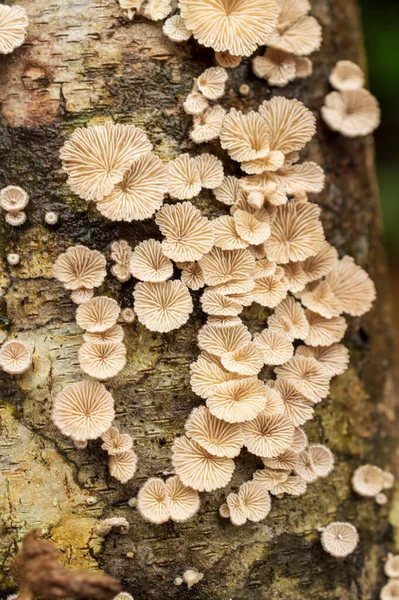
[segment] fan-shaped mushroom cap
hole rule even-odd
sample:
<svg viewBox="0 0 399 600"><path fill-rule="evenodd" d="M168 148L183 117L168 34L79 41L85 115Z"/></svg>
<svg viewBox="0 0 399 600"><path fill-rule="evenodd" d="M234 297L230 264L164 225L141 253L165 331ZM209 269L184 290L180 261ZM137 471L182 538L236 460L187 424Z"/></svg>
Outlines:
<svg viewBox="0 0 399 600"><path fill-rule="evenodd" d="M120 313L120 308L117 302L111 298L104 296L98 296L87 302L78 306L76 313L76 320L78 325L83 329L90 332L100 332L108 330L116 324Z"/></svg>
<svg viewBox="0 0 399 600"><path fill-rule="evenodd" d="M321 542L324 550L333 556L339 558L344 558L352 553L355 549L359 540L359 536L355 527L351 523L337 522L333 522L326 527L322 533L321 538Z"/></svg>
<svg viewBox="0 0 399 600"><path fill-rule="evenodd" d="M130 269L133 276L142 281L159 282L169 279L173 274L173 264L163 253L162 248L162 244L158 241L154 239L148 239L136 246L132 254L130 261Z"/></svg>
<svg viewBox="0 0 399 600"><path fill-rule="evenodd" d="M113 455L131 450L133 441L130 435L120 433L117 427L111 426L106 432L102 434L101 438L103 441L101 448L106 451L109 455Z"/></svg>
<svg viewBox="0 0 399 600"><path fill-rule="evenodd" d="M361 316L370 310L373 303L376 297L376 292L374 283L363 269L354 263L354 259L346 255L342 260L336 262L334 266L325 278L332 291L341 304L343 311L353 316Z"/></svg>
<svg viewBox="0 0 399 600"><path fill-rule="evenodd" d="M294 339L305 339L309 333L309 324L306 318L305 312L300 303L295 301L293 297L289 296L276 307L274 314L268 318L268 325L270 330L283 334L290 341L294 341Z"/></svg>
<svg viewBox="0 0 399 600"><path fill-rule="evenodd" d="M204 287L205 283L203 274L202 269L196 261L191 262L177 263L178 268L182 268L181 277L182 282L190 289L196 291L203 287Z"/></svg>
<svg viewBox="0 0 399 600"><path fill-rule="evenodd" d="M232 524L238 526L245 524L247 519L244 513L244 508L241 501L239 494L231 493L227 496L226 501L229 512L229 516Z"/></svg>
<svg viewBox="0 0 399 600"><path fill-rule="evenodd" d="M232 54L238 56L249 56L256 50L257 46L265 44L269 35L276 25L279 10L275 0L238 0L233 4L227 4L222 0L199 0L195 2L188 0L180 0L179 4L182 16L186 24L200 44L212 48L218 52L228 51Z"/></svg>
<svg viewBox="0 0 399 600"><path fill-rule="evenodd" d="M208 317L207 324L212 325L218 327L229 327L237 325L241 323L241 320L239 316L217 316L213 315Z"/></svg>
<svg viewBox="0 0 399 600"><path fill-rule="evenodd" d="M245 439L244 443L250 452L258 456L267 458L277 456L285 450L292 444L294 433L294 427L291 421L285 416L280 414L272 415L266 415L262 413L250 422L245 422L242 426Z"/></svg>
<svg viewBox="0 0 399 600"><path fill-rule="evenodd" d="M223 354L221 358L222 365L229 371L237 373L241 375L253 376L258 374L264 365L264 359L263 352L252 342L250 342L232 352Z"/></svg>
<svg viewBox="0 0 399 600"><path fill-rule="evenodd" d="M388 583L384 586L383 586L380 592L380 597L379 595L380 600L398 600L399 598L399 582L395 579L388 581Z"/></svg>
<svg viewBox="0 0 399 600"><path fill-rule="evenodd" d="M325 104L321 109L321 114L323 119L330 129L338 132L347 137L355 137L369 135L380 125L381 113L377 99L368 91L364 89L358 89L356 90L347 90L339 92L332 92L325 97Z"/></svg>
<svg viewBox="0 0 399 600"><path fill-rule="evenodd" d="M121 125L108 121L103 125L76 129L72 135L65 143L60 152L63 166L68 175L68 183L73 191L84 199L99 201L111 193L115 185L121 182L127 170L131 167L132 163L151 151L152 146L144 132L133 125Z"/></svg>
<svg viewBox="0 0 399 600"><path fill-rule="evenodd" d="M276 457L268 458L262 458L262 462L263 462L266 468L275 469L282 469L288 475L289 472L294 469L297 461L298 453L294 452L290 447ZM270 489L274 489L274 487Z"/></svg>
<svg viewBox="0 0 399 600"><path fill-rule="evenodd" d="M243 210L238 210L234 212L234 217L237 233L242 239L251 244L257 245L266 241L269 237L271 233L269 217L258 219L256 214L252 214Z"/></svg>
<svg viewBox="0 0 399 600"><path fill-rule="evenodd" d="M312 401L308 399L299 392L291 382L283 379L279 379L275 383L274 389L279 393L284 405L284 412L290 419L295 426L298 426L313 418L314 412Z"/></svg>
<svg viewBox="0 0 399 600"><path fill-rule="evenodd" d="M284 269L284 276L287 281L289 285L289 290L293 293L303 290L307 282L307 279L301 263L302 262L289 262L280 266Z"/></svg>
<svg viewBox="0 0 399 600"><path fill-rule="evenodd" d="M13 375L18 375L23 373L28 370L32 363L32 354L28 345L18 340L9 340L2 345L0 349L0 367L6 372Z"/></svg>
<svg viewBox="0 0 399 600"><path fill-rule="evenodd" d="M242 249L248 247L249 243L241 238L238 233L234 217L228 215L224 215L217 218L212 221L214 236L214 245L223 250L229 250Z"/></svg>
<svg viewBox="0 0 399 600"><path fill-rule="evenodd" d="M322 31L321 27L315 18L306 15L310 9L310 4L305 0L279 0L280 11L277 26L271 34L267 42L268 46L289 52L299 56L303 56L308 55L320 48L322 37Z"/></svg>
<svg viewBox="0 0 399 600"><path fill-rule="evenodd" d="M201 187L208 189L214 189L221 185L224 179L223 164L216 156L204 153L196 157L195 160L199 169L200 175Z"/></svg>
<svg viewBox="0 0 399 600"><path fill-rule="evenodd" d="M265 258L256 261L254 269L252 273L252 276L255 280L275 274L277 265L273 262Z"/></svg>
<svg viewBox="0 0 399 600"><path fill-rule="evenodd" d="M296 77L304 79L312 75L313 71L313 64L311 60L307 57L295 57L296 67Z"/></svg>
<svg viewBox="0 0 399 600"><path fill-rule="evenodd" d="M309 333L305 339L305 343L310 346L326 346L336 342L340 342L345 334L347 327L347 323L343 317L334 317L330 319L327 319L316 313L306 310L305 314L309 324Z"/></svg>
<svg viewBox="0 0 399 600"><path fill-rule="evenodd" d="M216 62L221 66L225 68L233 68L238 67L242 60L242 56L238 56L231 54L228 50L224 51L216 52L215 55Z"/></svg>
<svg viewBox="0 0 399 600"><path fill-rule="evenodd" d="M195 441L203 448L212 455L231 458L238 456L244 443L244 439L241 424L237 423L228 423L218 419L210 413L206 407L201 406L192 410L185 424L186 435Z"/></svg>
<svg viewBox="0 0 399 600"><path fill-rule="evenodd" d="M29 202L29 196L22 187L10 185L0 190L0 206L6 211L12 213L18 213L24 209ZM1 11L0 13L0 49L1 47ZM6 6L0 6L0 11L4 8L11 8Z"/></svg>
<svg viewBox="0 0 399 600"><path fill-rule="evenodd" d="M209 315L230 316L236 316L242 312L243 306L237 301L210 288L206 289L201 298L202 310Z"/></svg>
<svg viewBox="0 0 399 600"><path fill-rule="evenodd" d="M149 153L136 160L124 174L123 179L115 185L111 192L97 202L96 206L102 215L113 221L124 221L128 222L145 220L153 216L156 211L162 206L165 195L168 189L167 168L158 156Z"/></svg>
<svg viewBox="0 0 399 600"><path fill-rule="evenodd" d="M195 88L190 94L188 94L183 104L183 108L186 113L190 115L197 116L202 115L209 106L207 99Z"/></svg>
<svg viewBox="0 0 399 600"><path fill-rule="evenodd" d="M274 470L266 467L266 468L256 471L253 476L254 481L255 481L261 485L267 490L269 491L274 488L278 485L285 482L288 477L288 472Z"/></svg>
<svg viewBox="0 0 399 600"><path fill-rule="evenodd" d="M274 308L277 306L286 298L288 290L288 283L284 277L284 273L281 268L280 270L276 270L275 274L265 277L256 279L254 290L253 288L254 301L263 306Z"/></svg>
<svg viewBox="0 0 399 600"><path fill-rule="evenodd" d="M114 401L112 396L101 383L90 381L84 381L66 386L55 398L52 411L52 420L62 433L76 441L84 441L97 438L106 432L111 425L115 415L114 410Z"/></svg>
<svg viewBox="0 0 399 600"><path fill-rule="evenodd" d="M170 13L172 11L172 7L171 0L148 0L142 9L142 12L144 16L151 20L156 21L165 19Z"/></svg>
<svg viewBox="0 0 399 600"><path fill-rule="evenodd" d="M284 379L291 382L296 388L300 392L306 397L314 402L318 402L323 398L327 396L329 391L329 379L324 369L315 359L296 355L285 364L274 369L278 379Z"/></svg>
<svg viewBox="0 0 399 600"><path fill-rule="evenodd" d="M376 466L367 464L368 465L363 465L357 468L354 473L352 479L352 485L355 492L362 496L373 497L384 489L384 477L382 469Z"/></svg>
<svg viewBox="0 0 399 600"><path fill-rule="evenodd" d="M239 378L236 373L229 372L214 362L207 360L204 355L200 355L196 362L190 364L191 377L190 381L192 389L196 394L205 399L211 395L215 387L224 382Z"/></svg>
<svg viewBox="0 0 399 600"><path fill-rule="evenodd" d="M259 348L263 355L264 363L270 365L281 365L288 361L294 355L294 349L292 343L281 333L268 329L266 329L260 334L254 337L254 344Z"/></svg>
<svg viewBox="0 0 399 600"><path fill-rule="evenodd" d="M295 472L301 479L307 483L315 482L318 478L314 465L311 454L307 450L303 450L299 455L298 453L295 468Z"/></svg>
<svg viewBox="0 0 399 600"><path fill-rule="evenodd" d="M313 468L316 473L317 477L325 477L330 474L334 467L334 457L332 451L327 447L323 445L319 444L313 444L308 446L308 452L313 464Z"/></svg>
<svg viewBox="0 0 399 600"><path fill-rule="evenodd" d="M304 261L301 264L308 282L317 280L326 275L331 271L338 259L338 251L326 241L324 241L319 250L315 255L308 258Z"/></svg>
<svg viewBox="0 0 399 600"><path fill-rule="evenodd" d="M53 273L55 278L62 282L66 289L75 290L82 288L92 289L101 285L105 278L106 274L106 262L105 258L100 252L86 248L85 246L78 245L69 248L65 253L59 255L53 267Z"/></svg>
<svg viewBox="0 0 399 600"><path fill-rule="evenodd" d="M94 294L94 293L93 289L82 288L78 288L71 293L70 297L72 301L76 304L83 304L89 301L93 298Z"/></svg>
<svg viewBox="0 0 399 600"><path fill-rule="evenodd" d="M249 481L242 484L239 489L238 495L245 517L251 521L258 522L266 518L271 509L271 502L269 494L265 487L255 481Z"/></svg>
<svg viewBox="0 0 399 600"><path fill-rule="evenodd" d="M298 454L308 447L308 439L305 432L304 431L301 427L296 427L295 430L294 435L294 439L290 449Z"/></svg>
<svg viewBox="0 0 399 600"><path fill-rule="evenodd" d="M245 114L232 108L229 113L225 116L222 129L220 136L220 140L222 148L227 150L232 159L240 162L249 161L268 156L270 150L269 139L269 134L266 121L260 114L254 111Z"/></svg>
<svg viewBox="0 0 399 600"><path fill-rule="evenodd" d="M278 150L286 155L301 150L312 138L316 132L316 121L314 116L310 110L305 107L303 103L296 99L289 99L282 97L275 97L268 101L264 101L259 107L259 112L266 121L269 130L270 148L274 151Z"/></svg>
<svg viewBox="0 0 399 600"><path fill-rule="evenodd" d="M323 227L320 221L320 207L307 203L297 203L291 202L286 204L278 206L276 216L271 228L271 234L266 243L266 248L268 259L280 263L287 263L290 261L297 261L304 260L318 252L324 240L324 234Z"/></svg>
<svg viewBox="0 0 399 600"><path fill-rule="evenodd" d="M323 280L318 283L310 284L300 295L302 304L313 312L317 313L323 317L328 319L339 316L343 312L341 303L336 297L327 281Z"/></svg>
<svg viewBox="0 0 399 600"><path fill-rule="evenodd" d="M228 79L228 75L223 67L217 66L219 67L212 67L205 70L197 79L197 85L200 92L209 100L216 100L223 96L225 91L225 85Z"/></svg>
<svg viewBox="0 0 399 600"><path fill-rule="evenodd" d="M274 381L268 381L265 388L266 394L266 407L262 412L266 415L283 414L285 411L284 403L282 398L279 392L275 388Z"/></svg>
<svg viewBox="0 0 399 600"><path fill-rule="evenodd" d="M247 249L241 249L226 251L214 247L210 252L201 258L199 262L204 274L206 284L212 286L225 283L231 280L237 280L246 279L250 277L255 264L255 259Z"/></svg>
<svg viewBox="0 0 399 600"><path fill-rule="evenodd" d="M233 176L225 176L221 185L213 190L214 195L218 201L230 206L235 204L239 199L243 195L240 186L240 180Z"/></svg>
<svg viewBox="0 0 399 600"><path fill-rule="evenodd" d="M210 251L214 242L212 223L197 209L189 202L186 202L173 205L165 205L157 214L155 220L162 233L166 238L162 243L162 252L174 261L183 262L198 260Z"/></svg>
<svg viewBox="0 0 399 600"><path fill-rule="evenodd" d="M194 116L193 121L194 126L190 133L190 137L196 144L207 142L215 139L219 137L222 127L226 112L224 108L219 105L212 106L214 107L209 108L200 114Z"/></svg>
<svg viewBox="0 0 399 600"><path fill-rule="evenodd" d="M399 555L393 555L392 553L388 553L388 557L386 562L384 566L384 571L386 576L390 578L399 578Z"/></svg>
<svg viewBox="0 0 399 600"><path fill-rule="evenodd" d="M180 14L176 14L166 20L163 26L163 31L166 36L173 41L180 42L187 41L192 35L191 31L188 30L185 24L183 19Z"/></svg>
<svg viewBox="0 0 399 600"><path fill-rule="evenodd" d="M197 162L194 158L190 158L189 154L182 154L168 164L168 189L170 196L181 200L190 199L198 195L201 190L201 184L200 173Z"/></svg>
<svg viewBox="0 0 399 600"><path fill-rule="evenodd" d="M365 78L363 70L356 64L348 60L342 60L337 62L329 78L330 83L335 89L340 91L347 90L355 90L363 88L365 84Z"/></svg>
<svg viewBox="0 0 399 600"><path fill-rule="evenodd" d="M207 406L212 414L219 419L223 419L229 423L240 423L254 419L266 407L266 395L265 386L262 381L254 377L245 377L247 378L233 380L222 383L215 387L207 400Z"/></svg>
<svg viewBox="0 0 399 600"><path fill-rule="evenodd" d="M124 333L123 328L119 325L115 325L107 330L100 332L95 332L93 333L89 332L84 332L83 337L84 342L89 343L112 342L122 342L124 338Z"/></svg>
<svg viewBox="0 0 399 600"><path fill-rule="evenodd" d="M176 522L184 522L190 519L198 512L200 505L200 501L198 492L190 487L183 485L183 484L178 476L170 477L166 482L166 488L168 504L171 519Z"/></svg>
<svg viewBox="0 0 399 600"><path fill-rule="evenodd" d="M110 456L108 461L109 471L111 475L122 483L126 483L133 478L137 468L137 456L133 450L128 450L130 451L123 452Z"/></svg>
<svg viewBox="0 0 399 600"><path fill-rule="evenodd" d="M78 352L78 357L80 366L83 371L90 376L97 379L108 379L115 376L118 372L122 370L126 363L126 348L124 344L120 342L91 342L89 343L84 343L80 348Z"/></svg>
<svg viewBox="0 0 399 600"><path fill-rule="evenodd" d="M325 370L328 377L331 377L342 374L347 368L349 361L349 350L342 344L335 343L328 346L319 346L315 347L299 346L296 351L296 354L303 356L311 357L315 358L318 362Z"/></svg>
<svg viewBox="0 0 399 600"><path fill-rule="evenodd" d="M306 492L307 488L307 484L300 477L296 476L288 476L286 481L276 485L275 487L270 490L271 494L283 498L284 494L288 494L294 496L298 496L302 495Z"/></svg>
<svg viewBox="0 0 399 600"><path fill-rule="evenodd" d="M12 52L23 44L25 40L27 27L28 27L28 18L25 10L22 6L14 5L16 6L0 5L0 54L8 54Z"/></svg>
<svg viewBox="0 0 399 600"><path fill-rule="evenodd" d="M251 341L251 335L246 326L241 323L230 327L225 327L223 328L207 324L202 327L198 335L198 344L201 349L220 357L227 353L235 351Z"/></svg>
<svg viewBox="0 0 399 600"><path fill-rule="evenodd" d="M166 522L170 519L170 514L167 495L166 486L165 482L159 478L149 478L140 489L137 496L137 510L144 519L155 524L161 524Z"/></svg>
<svg viewBox="0 0 399 600"><path fill-rule="evenodd" d="M129 280L131 276L130 269L130 262L132 254L132 250L128 242L124 240L120 240L112 243L111 246L111 258L116 264L112 266L111 271L112 273L118 280L123 282Z"/></svg>
<svg viewBox="0 0 399 600"><path fill-rule="evenodd" d="M251 276L243 279L235 280L234 279L227 281L229 282L219 284L211 288L215 291L224 295L232 295L233 297L240 296L250 293L254 289L255 283Z"/></svg>
<svg viewBox="0 0 399 600"><path fill-rule="evenodd" d="M186 323L193 309L193 305L190 293L186 285L179 280L156 283L148 282L141 282L135 285L134 296L135 302L134 307L139 321L151 331L166 332L179 328Z"/></svg>
<svg viewBox="0 0 399 600"><path fill-rule="evenodd" d="M223 518L228 519L226 518L230 518L230 511L229 507L227 503L223 503L219 508L219 515Z"/></svg>
<svg viewBox="0 0 399 600"><path fill-rule="evenodd" d="M172 449L172 463L183 484L199 491L212 491L219 488L225 487L230 481L235 468L234 462L231 458L214 456L208 452L196 442L184 436L175 440Z"/></svg>
<svg viewBox="0 0 399 600"><path fill-rule="evenodd" d="M291 54L269 47L263 56L257 56L252 62L253 71L257 77L264 79L272 86L283 87L296 78L296 63L294 58Z"/></svg>

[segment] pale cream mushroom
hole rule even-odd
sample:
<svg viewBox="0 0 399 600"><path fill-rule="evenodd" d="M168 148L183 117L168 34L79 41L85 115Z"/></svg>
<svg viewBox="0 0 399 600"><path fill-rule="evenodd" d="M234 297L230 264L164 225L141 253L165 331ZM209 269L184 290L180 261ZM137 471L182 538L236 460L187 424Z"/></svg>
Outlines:
<svg viewBox="0 0 399 600"><path fill-rule="evenodd" d="M299 392L309 399L316 403L328 395L329 389L329 378L323 368L315 359L296 355L282 366L276 367L275 372L277 375L277 379L284 379L291 382Z"/></svg>
<svg viewBox="0 0 399 600"><path fill-rule="evenodd" d="M110 475L118 480L124 484L134 477L137 467L137 456L133 450L127 450L129 451L122 452L109 456L108 464Z"/></svg>
<svg viewBox="0 0 399 600"><path fill-rule="evenodd" d="M341 260L336 262L332 269L326 276L326 280L335 296L340 301L343 311L353 316L361 316L370 310L376 297L376 292L374 283L366 272L354 262L353 258L346 256Z"/></svg>
<svg viewBox="0 0 399 600"><path fill-rule="evenodd" d="M218 138L221 132L226 112L224 108L219 105L216 105L193 117L193 128L190 133L190 138L197 144L208 142Z"/></svg>
<svg viewBox="0 0 399 600"><path fill-rule="evenodd" d="M114 455L119 453L126 452L132 449L133 441L130 435L120 433L117 427L111 426L107 431L102 434L101 438L103 442L101 448L106 451L110 455Z"/></svg>
<svg viewBox="0 0 399 600"><path fill-rule="evenodd" d="M101 285L105 279L106 273L106 261L104 255L95 250L91 250L82 245L78 245L69 248L65 253L59 255L53 267L53 273L55 278L62 282L66 289L75 290L83 288L90 290Z"/></svg>
<svg viewBox="0 0 399 600"><path fill-rule="evenodd" d="M348 90L355 90L363 88L365 84L365 76L363 70L356 64L348 60L342 60L337 62L330 75L329 80L332 87L339 91Z"/></svg>
<svg viewBox="0 0 399 600"><path fill-rule="evenodd" d="M249 56L256 50L259 45L264 45L276 25L279 10L277 3L273 0L238 0L231 5L227 4L224 0L199 0L195 3L190 0L180 0L180 7L182 16L188 29L192 31L195 38L201 44L207 47L211 47L218 52L228 51L232 54L238 56Z"/></svg>
<svg viewBox="0 0 399 600"><path fill-rule="evenodd" d="M92 439L96 439L107 431L111 425L115 415L114 410L114 401L112 396L101 383L90 381L84 381L66 386L55 398L52 411L52 420L62 433L76 441L86 441Z"/></svg>
<svg viewBox="0 0 399 600"><path fill-rule="evenodd" d="M151 331L166 332L179 328L187 322L193 309L193 304L190 293L186 285L179 280L156 283L150 282L140 282L135 286L134 295L134 309L139 321Z"/></svg>
<svg viewBox="0 0 399 600"><path fill-rule="evenodd" d="M234 471L235 465L233 460L226 457L219 457L211 454L203 448L196 442L184 436L175 440L172 449L172 463L183 484L198 491L212 491L219 488L225 487L230 481Z"/></svg>
<svg viewBox="0 0 399 600"><path fill-rule="evenodd" d="M212 67L204 71L197 79L198 90L209 100L216 100L223 96L225 91L225 86L228 79L228 75L224 68L219 66L220 67Z"/></svg>
<svg viewBox="0 0 399 600"><path fill-rule="evenodd" d="M21 341L17 340L8 340L0 347L0 368L7 373L14 375L18 375L23 373L28 370L32 363L32 353L28 345Z"/></svg>
<svg viewBox="0 0 399 600"><path fill-rule="evenodd" d="M117 302L113 299L106 296L98 296L87 302L78 306L76 313L76 320L78 325L83 329L93 333L106 331L115 325L118 319L120 312L120 308Z"/></svg>
<svg viewBox="0 0 399 600"><path fill-rule="evenodd" d="M355 492L362 496L369 497L374 497L384 489L384 477L382 469L373 465L366 464L361 466L356 469L352 477L352 486Z"/></svg>
<svg viewBox="0 0 399 600"><path fill-rule="evenodd" d="M68 175L68 183L74 193L87 200L99 201L111 193L115 185L121 182L125 174L134 162L151 151L152 146L144 132L133 125L121 125L108 121L103 125L76 129L61 149L60 155L64 169Z"/></svg>
<svg viewBox="0 0 399 600"><path fill-rule="evenodd" d="M121 342L115 342L111 341L107 342L102 341L85 343L79 348L78 357L80 366L83 372L96 379L108 379L115 376L122 370L126 363L126 346Z"/></svg>
<svg viewBox="0 0 399 600"><path fill-rule="evenodd" d="M188 40L193 35L187 28L185 24L183 19L180 14L175 14L166 20L163 26L163 31L166 36L173 41L178 42L183 42Z"/></svg>
<svg viewBox="0 0 399 600"><path fill-rule="evenodd" d="M294 427L290 419L284 415L279 414L273 415L266 415L261 413L252 421L243 423L242 427L245 440L244 444L250 452L258 456L266 458L276 457L289 448L292 443L294 434Z"/></svg>
<svg viewBox="0 0 399 600"><path fill-rule="evenodd" d="M344 558L353 553L359 541L359 536L357 530L352 524L343 522L332 522L323 531L321 537L321 542L324 550L333 556L339 558Z"/></svg>
<svg viewBox="0 0 399 600"><path fill-rule="evenodd" d="M223 457L234 458L239 455L244 442L243 434L241 424L237 423L228 423L218 419L210 413L206 407L201 406L192 410L185 424L185 429L187 437L194 440L202 447L211 454Z"/></svg>
<svg viewBox="0 0 399 600"><path fill-rule="evenodd" d="M347 137L354 137L365 136L371 133L379 126L381 118L381 111L377 99L368 91L364 89L357 89L355 90L347 90L339 92L332 92L325 97L325 103L321 110L321 114L323 119L330 129L338 132Z"/></svg>
<svg viewBox="0 0 399 600"><path fill-rule="evenodd" d="M237 379L225 382L220 384L215 387L206 402L207 406L212 414L219 419L232 423L240 423L253 420L266 406L266 395L265 386L263 382L255 377L247 377L242 379Z"/></svg>
<svg viewBox="0 0 399 600"><path fill-rule="evenodd" d="M322 37L322 29L320 25L314 17L307 15L311 7L307 0L278 0L280 11L277 25L269 37L267 42L268 46L301 56L309 55L320 48Z"/></svg>
<svg viewBox="0 0 399 600"><path fill-rule="evenodd" d="M173 274L173 263L163 253L162 248L162 244L158 241L154 239L150 239L142 242L136 246L130 257L130 270L132 275L136 278L142 281L159 282L169 279Z"/></svg>
<svg viewBox="0 0 399 600"><path fill-rule="evenodd" d="M25 40L28 24L28 19L26 11L22 6L14 5L15 6L1 5L0 8L0 54L8 54L12 52L23 44Z"/></svg>

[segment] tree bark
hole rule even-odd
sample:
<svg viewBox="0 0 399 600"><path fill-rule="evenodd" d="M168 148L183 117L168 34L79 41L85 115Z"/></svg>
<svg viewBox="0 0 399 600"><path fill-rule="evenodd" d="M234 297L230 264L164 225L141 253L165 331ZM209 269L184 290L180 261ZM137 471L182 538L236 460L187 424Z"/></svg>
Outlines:
<svg viewBox="0 0 399 600"><path fill-rule="evenodd" d="M126 23L115 0L18 0L27 10L30 21L27 43L11 55L0 58L1 142L0 184L22 185L31 197L26 225L12 229L1 220L1 340L16 335L34 348L34 367L20 378L1 374L1 475L0 586L4 593L14 590L7 566L26 530L39 526L63 551L65 565L73 568L102 569L122 579L124 588L142 600L193 598L218 600L299 599L307 598L351 600L376 598L383 581L382 558L388 549L394 550L387 507L353 495L349 481L356 466L368 462L390 469L397 439L394 424L394 389L391 365L391 327L388 308L386 266L382 248L372 138L349 140L328 131L318 117L318 134L305 153L325 169L328 183L318 198L328 240L368 270L376 282L379 297L371 313L362 319L350 319L346 342L351 352L350 369L332 382L330 398L317 407L315 418L306 428L311 441L329 444L336 457L336 466L330 477L312 484L304 497L275 500L267 521L236 528L219 518L218 509L228 490L203 495L200 516L185 524L148 525L127 503L147 478L171 469L171 445L192 408L200 403L189 387L189 365L198 354L194 336L204 319L195 293L195 312L186 327L167 335L153 334L137 323L125 327L128 356L127 367L107 385L115 398L118 425L133 435L139 460L138 474L124 486L108 475L106 456L98 441L79 451L50 421L51 397L65 385L83 377L76 359L81 336L68 293L52 277L52 262L71 244L82 243L105 252L113 240L126 239L133 245L158 233L153 222L120 224L104 220L94 207L70 193L57 152L74 128L112 116L119 123L133 123L145 129L160 156L167 161L180 152L197 150L187 137L192 120L182 111L181 102L191 89L192 79L212 64L212 53L191 41L179 46L163 36L161 24L140 18ZM329 89L328 73L339 58L365 64L357 0L313 0L313 13L324 27L323 49L314 56L314 75L278 90L253 77L248 59L230 73L225 103L244 110L256 109L260 102L276 94L299 98L317 114ZM322 550L317 529L334 520L351 520L358 528L361 540L357 551L345 561L337 561ZM99 518L124 515L132 525L127 536L112 532L105 540L92 538L91 530ZM99 292L112 296L125 306L132 305L132 281L122 285L110 276ZM238 460L231 490L250 477L258 462L245 453ZM191 590L176 587L173 580L189 567L204 572L204 580ZM206 214L215 216L223 212L210 193L202 193L196 203ZM266 312L258 308L243 313L252 331L263 328ZM224 159L227 174L236 168L215 143L205 147ZM60 214L58 226L46 226L43 215L50 209ZM4 259L10 250L20 253L21 264L12 268ZM237 90L244 81L250 85L250 95L242 99ZM398 509L391 509L391 526L399 526Z"/></svg>

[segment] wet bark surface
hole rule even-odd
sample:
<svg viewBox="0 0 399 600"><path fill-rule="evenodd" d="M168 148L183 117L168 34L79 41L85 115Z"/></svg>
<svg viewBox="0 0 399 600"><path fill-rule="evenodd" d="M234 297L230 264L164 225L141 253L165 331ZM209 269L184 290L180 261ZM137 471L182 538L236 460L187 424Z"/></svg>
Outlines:
<svg viewBox="0 0 399 600"><path fill-rule="evenodd" d="M68 293L52 277L52 262L68 247L79 242L108 253L111 242L123 238L134 244L159 234L153 222L122 224L105 221L93 206L71 194L59 162L58 149L77 126L102 122L108 116L121 123L133 123L145 129L159 156L167 161L182 151L197 151L187 135L192 121L182 110L182 102L191 89L192 79L213 63L213 54L192 41L180 46L163 37L161 25L141 18L126 22L114 0L20 0L31 18L27 43L10 56L0 57L1 152L0 185L22 185L31 197L26 225L13 229L0 219L1 262L1 340L14 336L29 343L34 351L34 367L18 379L1 373L0 588L4 596L15 588L6 568L25 532L37 526L62 549L64 564L72 568L102 569L122 579L124 588L141 600L202 599L270 600L307 598L351 600L376 598L383 581L382 561L387 550L394 550L395 527L399 526L399 510L392 501L384 508L352 494L350 476L357 466L367 461L389 469L395 457L394 388L391 365L391 340L385 260L382 249L374 166L372 138L348 140L331 132L321 123L319 109L328 90L328 73L339 58L365 64L357 0L313 0L313 12L324 27L323 50L314 55L314 74L308 79L276 90L253 76L248 59L230 73L224 105L249 110L277 94L301 99L318 117L318 134L302 156L316 161L327 171L326 190L315 199L322 206L327 238L342 254L350 253L375 279L379 298L370 314L361 319L350 318L345 342L351 350L350 369L332 382L330 397L317 406L315 419L305 427L311 441L329 444L336 457L336 466L329 478L310 485L305 497L275 500L267 521L236 528L218 517L218 508L228 492L250 476L259 465L255 457L242 453L230 488L203 496L199 515L188 523L150 526L127 503L147 478L171 470L171 446L191 409L201 403L189 387L189 365L198 354L194 337L204 319L195 293L195 312L186 327L166 335L153 334L137 323L125 326L128 360L126 368L107 385L115 399L118 426L133 435L140 464L135 479L123 486L108 475L106 455L99 442L91 442L86 450L77 450L50 421L51 397L67 384L83 378L76 356L82 337ZM361 541L354 555L339 562L322 551L317 529L334 520L349 520L359 528ZM123 516L132 524L126 536L115 531L104 539L92 537L91 530L100 517ZM100 291L117 299L124 306L131 306L134 280L121 285L110 274ZM188 568L196 568L206 576L195 588L176 587L173 580ZM253 333L263 328L268 314L259 307L244 310L243 317ZM208 215L216 216L225 212L206 191L195 202ZM233 174L236 167L215 142L201 147L223 158L226 174ZM44 224L45 211L56 210L60 222L54 227ZM20 266L10 267L4 258L11 251L21 254ZM250 96L242 98L237 91L242 83L250 84Z"/></svg>

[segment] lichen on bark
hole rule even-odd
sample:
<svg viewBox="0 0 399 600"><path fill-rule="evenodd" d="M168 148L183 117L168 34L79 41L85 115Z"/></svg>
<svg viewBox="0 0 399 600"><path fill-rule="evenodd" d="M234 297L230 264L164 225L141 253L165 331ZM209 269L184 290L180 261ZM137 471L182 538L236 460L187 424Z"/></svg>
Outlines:
<svg viewBox="0 0 399 600"><path fill-rule="evenodd" d="M195 313L186 327L167 335L153 334L137 323L125 327L128 359L125 369L108 384L115 398L118 425L133 435L140 465L135 479L123 486L108 476L106 458L97 440L80 452L50 423L51 395L81 376L76 355L82 338L68 293L51 277L51 266L57 255L75 242L104 251L114 239L126 239L133 245L159 233L153 222L122 224L105 221L91 205L70 194L58 157L59 147L76 127L112 116L116 121L144 127L160 157L168 161L180 152L197 151L188 136L191 119L180 108L195 76L212 63L212 52L190 42L178 46L162 35L161 25L140 18L127 23L114 0L59 0L44 4L38 0L19 0L27 9L31 21L27 43L12 55L0 58L1 148L0 184L20 184L30 193L27 224L14 230L1 221L1 339L14 334L31 345L34 352L34 369L16 379L1 373L1 489L0 586L4 593L13 589L7 566L26 530L39 526L62 550L65 565L75 568L102 569L122 578L125 589L143 599L200 598L250 600L312 597L345 600L374 598L383 580L381 560L387 548L393 549L387 509L354 496L349 483L354 468L366 460L389 468L395 448L394 403L385 261L382 250L371 139L347 140L328 131L319 120L318 134L307 150L307 157L322 165L327 175L326 189L319 197L327 237L341 253L351 253L376 281L379 297L371 313L363 319L350 319L346 342L351 352L351 368L334 382L328 399L318 406L315 419L306 428L312 441L329 444L336 457L336 467L330 477L311 485L305 497L275 500L268 520L236 529L219 518L217 510L227 490L202 495L202 508L197 518L185 524L148 525L126 504L148 477L170 470L170 447L191 409L200 402L189 387L189 364L197 355L195 335L204 319L195 293ZM248 59L230 74L226 98L228 104L247 111L277 93L299 98L317 114L328 89L327 74L337 60L346 58L365 64L357 0L313 0L313 12L324 27L323 50L314 57L314 76L277 91L253 76ZM322 552L317 528L335 519L348 519L360 529L361 543L353 556L341 563ZM100 517L125 516L132 525L127 536L112 532L105 540L93 538L90 530ZM122 285L110 276L99 292L111 295L124 305L131 305L132 281ZM174 586L174 578L190 567L206 573L203 581L190 591ZM239 485L259 464L253 456L242 454L231 487ZM216 216L224 212L207 191L195 203L209 215ZM243 313L253 332L265 326L265 311L254 308ZM204 147L224 159L226 173L234 173L235 166L214 143ZM21 265L11 268L3 259L13 249L21 255ZM50 209L60 214L57 227L46 226L43 215ZM251 87L249 96L242 98L237 90L244 81ZM399 516L392 503L391 524L398 532Z"/></svg>

